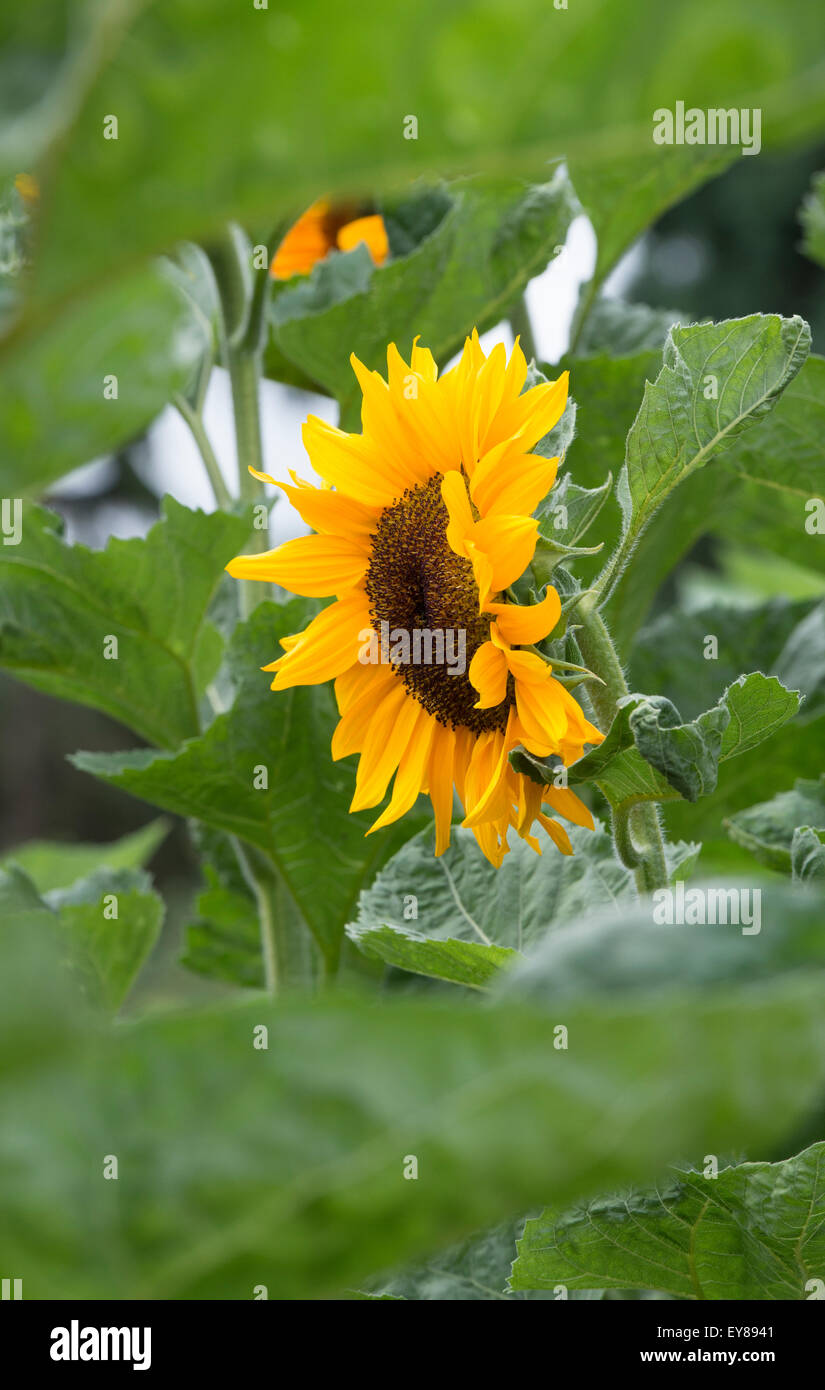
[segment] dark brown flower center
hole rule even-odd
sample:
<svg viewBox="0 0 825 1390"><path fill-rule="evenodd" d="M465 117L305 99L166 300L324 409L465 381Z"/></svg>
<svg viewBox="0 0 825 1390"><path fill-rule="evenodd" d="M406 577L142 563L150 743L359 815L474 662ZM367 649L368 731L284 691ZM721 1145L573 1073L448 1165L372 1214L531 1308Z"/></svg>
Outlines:
<svg viewBox="0 0 825 1390"><path fill-rule="evenodd" d="M442 475L437 474L427 483L407 490L401 499L382 513L375 533L365 586L374 628L383 642L385 654L415 699L443 725L467 727L475 733L505 729L513 694L511 681L504 702L488 710L474 709L478 694L466 675L474 653L489 639L490 617L478 613L478 591L470 561L453 553L445 536L450 517L441 496ZM409 657L402 638L407 633Z"/></svg>

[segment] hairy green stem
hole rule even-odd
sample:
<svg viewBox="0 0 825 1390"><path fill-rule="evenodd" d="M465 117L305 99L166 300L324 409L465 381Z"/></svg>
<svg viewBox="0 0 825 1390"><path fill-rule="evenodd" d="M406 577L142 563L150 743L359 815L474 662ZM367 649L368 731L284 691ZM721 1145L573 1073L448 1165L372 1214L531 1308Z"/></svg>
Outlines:
<svg viewBox="0 0 825 1390"><path fill-rule="evenodd" d="M638 889L641 894L667 885L667 871L658 808L652 803L640 803L628 808L611 808L614 844L620 860L634 872ZM592 601L580 607L577 640L586 664L603 680L603 685L594 684L588 689L596 716L606 733L615 718L618 702L629 690L619 658L605 622Z"/></svg>

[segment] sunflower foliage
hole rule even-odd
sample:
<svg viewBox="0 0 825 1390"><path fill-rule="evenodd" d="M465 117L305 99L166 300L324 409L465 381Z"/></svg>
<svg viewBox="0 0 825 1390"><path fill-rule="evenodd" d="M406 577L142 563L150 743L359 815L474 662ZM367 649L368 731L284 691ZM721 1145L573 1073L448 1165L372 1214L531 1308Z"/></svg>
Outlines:
<svg viewBox="0 0 825 1390"><path fill-rule="evenodd" d="M362 17L379 84L362 106L341 55L341 9L322 1L229 17L217 0L138 7L117 40L106 19L78 6L76 42L88 44L87 87L75 91L57 12L19 31L20 54L53 71L57 95L48 121L21 77L17 118L0 150L0 668L28 688L114 720L120 744L72 751L73 772L144 805L147 825L109 844L79 844L71 833L15 846L0 858L0 1059L9 1124L0 1134L3 1267L44 1298L337 1298L438 1300L636 1297L802 1299L825 1297L825 1030L825 781L825 367L800 316L755 312L717 323L606 296L603 285L623 254L667 208L725 170L731 153L686 145L650 151L645 85L678 68L681 38L656 9L657 63L627 37L655 20L649 0L599 8L637 81L603 92L586 39L572 45L565 89L520 82L520 59L548 30L548 6L524 5L505 38L489 7L474 6L475 55L445 91L429 66L398 60L422 42L458 53L464 31L449 7L425 1L398 18L391 56L377 10ZM129 449L170 404L188 425L215 495L210 511L185 506L176 485L146 534L91 548L68 535L54 486L79 465ZM562 359L544 363L532 349L522 299L530 280L564 258L572 222L586 213L598 244ZM304 412L312 485L262 455L259 407L272 385L324 395L338 426ZM464 668L357 656L382 623L414 634L431 625L465 634ZM370 114L398 88L442 125L443 155L412 138L406 179L399 179L398 147ZM219 366L232 393L239 482L204 425L205 394ZM197 878L184 900L149 869L172 824L184 825ZM701 554L730 558L743 543L766 582L743 602L730 583L696 582ZM773 81L748 92L778 142L816 131L815 115L776 97ZM803 90L818 7L777 23ZM823 175L801 210L807 257L823 264ZM99 117L116 95L146 122L138 138L126 119L102 159ZM205 63L161 83L156 71L194 42L228 77L216 90ZM504 43L513 62L508 88L490 108L488 62ZM695 57L698 87L714 100L722 59L713 43ZM276 548L266 539L274 507L310 533ZM99 1161L117 1148L120 1201L107 1198ZM509 320L522 345L488 346L484 333ZM190 160L208 110L208 155L197 178ZM301 64L328 74L309 110ZM746 46L737 71L761 70Z"/></svg>

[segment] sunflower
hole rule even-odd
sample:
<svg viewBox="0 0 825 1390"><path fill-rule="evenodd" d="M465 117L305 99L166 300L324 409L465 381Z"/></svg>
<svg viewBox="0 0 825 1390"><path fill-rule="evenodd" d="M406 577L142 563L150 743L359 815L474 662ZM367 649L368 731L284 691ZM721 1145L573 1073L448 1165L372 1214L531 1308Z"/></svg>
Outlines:
<svg viewBox="0 0 825 1390"><path fill-rule="evenodd" d="M285 653L263 670L274 672L273 690L334 680L340 720L332 739L333 759L360 753L352 812L379 805L394 774L392 797L367 834L405 815L421 791L429 793L435 813L437 856L449 846L455 789L483 854L498 868L507 850L510 827L541 854L537 822L565 855L573 853L567 833L552 813L591 829L594 821L585 805L565 786L540 784L513 770L508 755L518 744L543 759L555 754L567 766L603 737L534 646L552 632L562 615L559 594L550 585L539 602L525 606L508 599L508 590L532 563L539 525L531 515L554 484L558 462L530 452L560 418L567 400L567 376L523 390L528 366L517 341L509 360L501 344L486 357L474 330L457 365L439 378L433 355L415 342L409 365L390 344L387 379L350 358L363 395L361 434L350 434L310 415L303 429L304 444L323 485L319 489L296 478L278 484L314 532L264 554L237 557L226 567L235 577L272 581L300 595L335 597L302 632L281 639ZM451 655L444 660L434 638L452 633ZM417 637L420 659L409 659Z"/></svg>
<svg viewBox="0 0 825 1390"><path fill-rule="evenodd" d="M363 241L376 265L382 265L388 257L389 247L385 225L381 215L367 212L357 204L332 204L326 200L319 200L308 209L291 228L278 247L270 267L270 274L276 279L287 279L294 275L307 273L333 250L350 251Z"/></svg>

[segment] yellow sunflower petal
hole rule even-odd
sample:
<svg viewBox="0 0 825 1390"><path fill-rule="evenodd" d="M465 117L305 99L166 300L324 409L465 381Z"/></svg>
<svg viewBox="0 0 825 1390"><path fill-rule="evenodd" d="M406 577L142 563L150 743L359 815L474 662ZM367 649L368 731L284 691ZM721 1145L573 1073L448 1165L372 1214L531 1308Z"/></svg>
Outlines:
<svg viewBox="0 0 825 1390"><path fill-rule="evenodd" d="M278 690L301 684L317 684L339 676L356 662L361 644L360 633L370 626L369 608L364 593L357 593L331 603L314 618L294 645L279 659L263 669L276 672L271 688Z"/></svg>
<svg viewBox="0 0 825 1390"><path fill-rule="evenodd" d="M430 750L427 777L428 789L434 812L436 832L435 857L440 857L449 846L453 809L453 774L456 743L456 733L451 727L436 724Z"/></svg>
<svg viewBox="0 0 825 1390"><path fill-rule="evenodd" d="M409 478L386 458L364 436L347 433L314 416L309 416L302 429L303 441L313 467L318 474L340 492L370 507L383 508L392 504L409 485Z"/></svg>
<svg viewBox="0 0 825 1390"><path fill-rule="evenodd" d="M352 812L375 806L384 796L389 781L405 752L421 707L409 696L403 683L398 679L376 709L365 740L356 777L356 789L350 807Z"/></svg>
<svg viewBox="0 0 825 1390"><path fill-rule="evenodd" d="M555 747L567 730L567 714L552 685L559 684L548 682L534 684L516 679L516 700L519 719L529 736Z"/></svg>
<svg viewBox="0 0 825 1390"><path fill-rule="evenodd" d="M273 551L236 557L225 567L233 577L274 582L299 595L321 597L333 594L341 595L354 588L365 575L369 560L369 550L365 541L326 535L309 535L286 543Z"/></svg>
<svg viewBox="0 0 825 1390"><path fill-rule="evenodd" d="M539 822L551 837L562 854L569 856L574 854L572 845L566 832L562 826L541 812L537 818Z"/></svg>
<svg viewBox="0 0 825 1390"><path fill-rule="evenodd" d="M507 816L509 811L506 776L508 764L508 754L512 745L512 713L508 720L508 727L505 733L496 732L479 738L471 760L466 783L467 813L462 824L466 827L473 828L487 821Z"/></svg>
<svg viewBox="0 0 825 1390"><path fill-rule="evenodd" d="M472 541L490 562L492 574L491 583L493 592L505 589L524 573L531 562L534 554L539 524L533 518L521 516L497 516L482 519L474 524L471 536Z"/></svg>
<svg viewBox="0 0 825 1390"><path fill-rule="evenodd" d="M383 217L379 214L372 214L355 219L341 227L337 234L337 244L340 250L348 251L361 244L366 245L373 261L380 266L387 260L389 253L389 242Z"/></svg>
<svg viewBox="0 0 825 1390"><path fill-rule="evenodd" d="M499 516L513 514L530 516L553 487L558 469L558 459L544 457L498 446L481 459L475 471L472 484L473 498L482 516ZM500 449L503 455L492 465L488 461L495 458Z"/></svg>
<svg viewBox="0 0 825 1390"><path fill-rule="evenodd" d="M550 786L542 788L542 800L548 803L554 811L563 816L572 823L590 830L594 829L594 822L592 814L583 801L573 792L569 788Z"/></svg>
<svg viewBox="0 0 825 1390"><path fill-rule="evenodd" d="M464 478L458 471L450 471L443 477L441 485L441 494L449 516L449 523L446 530L447 541L454 553L463 556L467 555L466 540L471 534L475 524Z"/></svg>
<svg viewBox="0 0 825 1390"><path fill-rule="evenodd" d="M497 414L490 431L490 437L493 443L506 439L518 439L523 449L529 450L557 424L563 413L567 402L569 375L566 371L554 382L540 384L523 393L514 401L503 407Z"/></svg>
<svg viewBox="0 0 825 1390"><path fill-rule="evenodd" d="M393 461L396 470L402 474L405 487L413 486L428 481L435 471L429 459L416 449L402 420L396 413L391 390L379 372L369 370L351 353L350 362L362 391L362 408L361 415L364 433L369 435Z"/></svg>
<svg viewBox="0 0 825 1390"><path fill-rule="evenodd" d="M486 611L495 615L498 632L507 642L515 646L535 644L547 636L555 628L561 616L561 600L555 588L549 587L545 597L539 604L527 606L505 603L488 603Z"/></svg>
<svg viewBox="0 0 825 1390"><path fill-rule="evenodd" d="M504 652L491 642L485 642L476 651L470 663L468 671L468 678L480 695L475 707L481 709L492 708L500 704L505 698L507 690L508 668Z"/></svg>
<svg viewBox="0 0 825 1390"><path fill-rule="evenodd" d="M419 705L417 719L405 751L401 758L395 778L391 800L386 808L366 833L370 834L400 818L410 809L421 791L426 771L436 720Z"/></svg>
<svg viewBox="0 0 825 1390"><path fill-rule="evenodd" d="M357 695L341 713L341 717L332 737L331 749L333 761L337 761L346 756L361 752L365 744L371 723L379 704L397 683L397 678L389 666L367 666L359 668L368 673L366 680L360 680ZM345 681L351 673L345 673L338 681Z"/></svg>
<svg viewBox="0 0 825 1390"><path fill-rule="evenodd" d="M375 529L380 513L378 508L368 506L329 488L318 488L310 486L291 485L279 480L276 485L281 488L304 521L316 532L349 537L354 542L362 540L364 544ZM255 474L271 482L276 482L265 475Z"/></svg>

